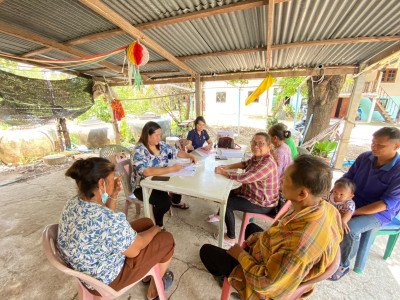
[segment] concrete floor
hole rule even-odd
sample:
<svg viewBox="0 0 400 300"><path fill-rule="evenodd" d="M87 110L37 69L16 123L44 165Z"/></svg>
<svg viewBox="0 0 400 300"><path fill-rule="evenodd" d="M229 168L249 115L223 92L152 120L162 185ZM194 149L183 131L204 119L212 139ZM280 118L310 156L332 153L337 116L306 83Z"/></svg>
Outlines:
<svg viewBox="0 0 400 300"><path fill-rule="evenodd" d="M1 299L77 299L76 284L72 278L60 272L50 265L42 251L41 233L46 224L57 223L65 201L76 193L74 181L64 176L65 169L24 182L13 184L0 188L0 203L2 208L0 212L0 281ZM166 295L172 300L189 299L219 299L222 290L206 271L201 262L198 254L200 246L206 243L218 244L211 235L217 230L217 225L205 222L205 217L216 211L216 204L192 198L184 197L184 201L188 202L191 206L189 210L174 209L173 217L166 216L166 228L174 235L176 242L175 254L170 268L175 274L175 282ZM360 275L353 272L338 282L325 281L317 285L315 292L309 299L400 299L400 247L398 242L391 257L386 262L382 258L387 238L379 236L372 248L364 273ZM145 299L146 288L139 284L119 299ZM129 221L137 217L132 206L129 212ZM122 211L124 203L121 192L118 210ZM237 235L241 222L241 214L237 214ZM268 226L261 222L260 226Z"/></svg>

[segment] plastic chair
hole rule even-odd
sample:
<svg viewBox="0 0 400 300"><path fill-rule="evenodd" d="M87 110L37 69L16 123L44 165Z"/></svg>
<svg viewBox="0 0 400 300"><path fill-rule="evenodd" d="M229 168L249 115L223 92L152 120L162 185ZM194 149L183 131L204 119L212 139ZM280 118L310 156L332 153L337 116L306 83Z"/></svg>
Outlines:
<svg viewBox="0 0 400 300"><path fill-rule="evenodd" d="M266 214L261 214L245 212L243 214L243 218L240 231L238 244L241 245L243 244L245 235L245 230L250 221L251 218L256 218L268 221L273 223L277 220L288 211L289 207L290 209L291 201L289 200L285 202L285 203L279 211L275 216L271 216Z"/></svg>
<svg viewBox="0 0 400 300"><path fill-rule="evenodd" d="M113 163L116 164L115 156L119 153L126 153L130 159L131 154L131 150L127 148L120 145L114 144L110 145L107 145L100 149L100 154L99 152L100 157L105 158L109 160Z"/></svg>
<svg viewBox="0 0 400 300"><path fill-rule="evenodd" d="M166 300L162 278L158 264L157 264L142 278L136 282L118 291L116 291L112 288L104 283L88 275L72 269L65 264L58 250L56 243L58 231L58 224L47 225L43 232L43 240L42 240L44 252L50 263L56 268L62 272L75 278L78 284L78 298L87 300L104 299L113 299L122 295L125 293L142 279L150 275L154 278L158 294L160 299ZM80 280L81 280L94 287L101 296L96 296L90 293Z"/></svg>
<svg viewBox="0 0 400 300"><path fill-rule="evenodd" d="M389 258L400 234L400 212L392 221L392 222L384 226L377 230L372 230L362 233L354 267L354 271L360 274L362 273L366 263L370 249L375 240L375 237L379 235L389 235L387 244L383 258L385 259Z"/></svg>
<svg viewBox="0 0 400 300"><path fill-rule="evenodd" d="M126 200L125 205L125 213L127 219L128 215L128 211L130 203L131 203L135 204L136 208L136 214L139 215L143 202L137 199L133 193L132 184L131 185L132 168L132 164L129 158L122 159L118 157L117 157L115 158L117 162L115 167L115 171L120 174L121 174L122 172L123 176L121 179L122 185L124 192Z"/></svg>
<svg viewBox="0 0 400 300"><path fill-rule="evenodd" d="M301 299L301 296L311 288L315 284L321 281L325 280L334 274L337 270L339 266L341 257L340 252L340 247L339 247L336 255L334 260L325 271L323 274L308 281L302 282L294 292L287 300L292 300ZM231 293L236 291L234 288L230 286L228 279L225 277L220 300L228 300Z"/></svg>

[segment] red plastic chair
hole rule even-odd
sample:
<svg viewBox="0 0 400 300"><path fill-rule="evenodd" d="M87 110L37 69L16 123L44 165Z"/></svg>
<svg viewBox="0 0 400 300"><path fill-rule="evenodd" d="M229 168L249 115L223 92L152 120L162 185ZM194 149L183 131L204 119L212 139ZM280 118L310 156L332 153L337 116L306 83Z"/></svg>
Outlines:
<svg viewBox="0 0 400 300"><path fill-rule="evenodd" d="M319 276L312 279L306 282L302 282L295 291L287 300L292 300L301 299L303 294L313 287L313 285L321 281L325 280L334 274L337 270L339 266L341 257L340 252L340 248L338 248L337 253L334 260L331 264L325 271L324 273ZM236 291L231 287L229 283L227 278L225 277L220 300L228 300L231 293Z"/></svg>
<svg viewBox="0 0 400 300"><path fill-rule="evenodd" d="M66 265L61 256L56 245L58 230L58 224L47 225L43 232L43 247L46 257L53 266L62 272L75 278L78 284L78 298L86 300L105 299L114 299L122 295L144 278L150 275L154 278L158 294L160 300L166 300L163 281L158 264L157 264L142 278L136 282L118 291L116 291L112 288L104 283L88 275L72 269ZM96 296L90 293L80 280L81 280L94 287L101 296Z"/></svg>
<svg viewBox="0 0 400 300"><path fill-rule="evenodd" d="M291 201L289 200L285 202L285 203L276 215L276 216L272 217L268 215L264 214L261 214L244 212L241 227L238 244L241 245L244 243L245 230L251 218L256 218L268 221L273 223L286 213L290 207L291 203Z"/></svg>

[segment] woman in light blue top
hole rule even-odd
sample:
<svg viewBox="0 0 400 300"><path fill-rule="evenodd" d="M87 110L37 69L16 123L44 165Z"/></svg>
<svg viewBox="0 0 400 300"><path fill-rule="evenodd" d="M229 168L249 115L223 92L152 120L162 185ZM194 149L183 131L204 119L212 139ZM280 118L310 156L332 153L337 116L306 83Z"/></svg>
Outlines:
<svg viewBox="0 0 400 300"><path fill-rule="evenodd" d="M172 284L173 276L172 272L166 272L172 258L174 247L174 241L172 235L167 232L161 232L160 226L155 226L150 219L140 219L129 223L123 213L115 211L118 193L121 189L120 177L114 179L114 164L103 158L94 157L84 160L78 160L67 170L66 175L76 180L78 188L78 195L67 201L62 213L58 231L57 246L64 261L75 270L89 275L103 282L118 291L143 277L154 265L159 264L163 277L165 288L167 288ZM155 285L152 279L147 295L148 299L157 299L158 295ZM98 295L100 294L89 285L84 283L90 293Z"/></svg>

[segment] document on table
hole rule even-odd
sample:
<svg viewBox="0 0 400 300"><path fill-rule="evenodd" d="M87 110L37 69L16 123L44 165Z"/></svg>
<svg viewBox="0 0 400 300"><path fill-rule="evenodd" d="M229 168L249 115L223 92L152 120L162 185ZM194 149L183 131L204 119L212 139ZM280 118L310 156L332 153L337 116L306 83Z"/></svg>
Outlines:
<svg viewBox="0 0 400 300"><path fill-rule="evenodd" d="M244 153L240 151L236 150L226 149L221 149L221 156L225 156L227 158L242 158L244 157Z"/></svg>
<svg viewBox="0 0 400 300"><path fill-rule="evenodd" d="M209 155L210 154L215 153L215 150L206 150L202 148L199 148L195 150L196 153L203 157L205 157Z"/></svg>
<svg viewBox="0 0 400 300"><path fill-rule="evenodd" d="M185 176L187 177L194 176L196 170L196 166L192 163L189 164L181 163L183 166L187 166L186 167L177 172L169 173L162 176ZM178 162L175 162L169 166L172 166L177 163L180 163Z"/></svg>

